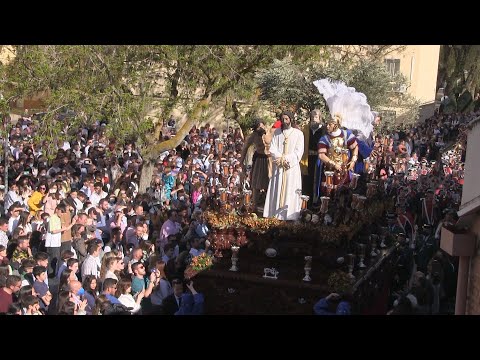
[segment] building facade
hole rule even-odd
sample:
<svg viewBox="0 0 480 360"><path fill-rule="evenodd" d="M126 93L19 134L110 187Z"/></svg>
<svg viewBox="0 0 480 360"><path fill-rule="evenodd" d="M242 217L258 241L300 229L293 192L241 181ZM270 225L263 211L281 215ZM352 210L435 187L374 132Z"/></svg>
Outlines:
<svg viewBox="0 0 480 360"><path fill-rule="evenodd" d="M408 93L420 101L420 120L422 121L433 115L435 107L436 87L440 49L440 45L406 45L401 49L388 54L384 59L385 64L389 70L393 75L400 72L409 80L410 84L407 88L401 89L395 89L395 91Z"/></svg>

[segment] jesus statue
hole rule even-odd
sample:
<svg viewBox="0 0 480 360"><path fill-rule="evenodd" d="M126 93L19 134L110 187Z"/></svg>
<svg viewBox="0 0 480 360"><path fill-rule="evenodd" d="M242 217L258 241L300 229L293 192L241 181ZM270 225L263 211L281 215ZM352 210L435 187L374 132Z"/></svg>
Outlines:
<svg viewBox="0 0 480 360"><path fill-rule="evenodd" d="M272 177L270 179L263 213L264 217L275 217L281 220L297 220L300 215L302 201L300 197L302 189L302 182L300 164L304 150L304 136L302 131L293 127L294 119L293 113L287 111L282 113L281 118L281 128L276 129L273 136L270 149L273 165Z"/></svg>

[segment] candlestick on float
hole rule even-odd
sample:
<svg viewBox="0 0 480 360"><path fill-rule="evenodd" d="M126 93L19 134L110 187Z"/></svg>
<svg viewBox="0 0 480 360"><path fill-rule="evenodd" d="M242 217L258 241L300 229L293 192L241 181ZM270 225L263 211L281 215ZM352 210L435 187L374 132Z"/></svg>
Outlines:
<svg viewBox="0 0 480 360"><path fill-rule="evenodd" d="M330 197L325 196L321 196L323 197L320 197L321 202L320 213L325 214L328 212L328 208Z"/></svg>
<svg viewBox="0 0 480 360"><path fill-rule="evenodd" d="M380 247L383 249L387 247L385 243L386 236L388 232L388 227L384 227L386 226L382 227L381 228L382 233L380 237L381 237L381 242Z"/></svg>
<svg viewBox="0 0 480 360"><path fill-rule="evenodd" d="M219 188L218 190L219 194L220 204L220 208L221 212L226 212L227 208L227 197L228 195L225 188Z"/></svg>
<svg viewBox="0 0 480 360"><path fill-rule="evenodd" d="M244 205L247 212L251 212L252 206L251 201L252 191L250 190L245 190L243 191L244 201Z"/></svg>
<svg viewBox="0 0 480 360"><path fill-rule="evenodd" d="M220 165L221 165L220 172L220 180L222 187L228 187L228 163L224 161L222 161ZM223 158L222 160L224 160Z"/></svg>
<svg viewBox="0 0 480 360"><path fill-rule="evenodd" d="M365 250L365 245L363 244L358 244L358 252L360 260L358 266L360 268L366 268L366 265L364 264Z"/></svg>
<svg viewBox="0 0 480 360"><path fill-rule="evenodd" d="M366 158L363 160L364 164L364 172L367 176L368 179L370 173L370 171L369 173L370 169L370 158Z"/></svg>
<svg viewBox="0 0 480 360"><path fill-rule="evenodd" d="M233 245L234 246L231 246L232 253L231 262L232 260L232 265L229 271L238 271L237 263L238 259L238 252L240 248L241 247L237 246Z"/></svg>
<svg viewBox="0 0 480 360"><path fill-rule="evenodd" d="M355 279L355 275L354 277L353 273L355 261L355 255L353 254L349 254L347 255L349 262L348 267L349 271L348 275L350 279L354 280Z"/></svg>
<svg viewBox="0 0 480 360"><path fill-rule="evenodd" d="M223 143L222 139L216 139L215 142L216 140L217 148L217 152L219 156L221 156L223 152Z"/></svg>
<svg viewBox="0 0 480 360"><path fill-rule="evenodd" d="M334 172L332 171L325 171L326 182L326 186L327 196L330 196L331 192L333 189L333 180Z"/></svg>
<svg viewBox="0 0 480 360"><path fill-rule="evenodd" d="M303 279L303 281L308 282L312 281L311 280L310 274L311 270L312 256L305 256L305 268L304 266L305 275Z"/></svg>
<svg viewBox="0 0 480 360"><path fill-rule="evenodd" d="M300 197L302 201L301 210L306 210L308 205L308 202L310 197L306 195L301 195Z"/></svg>
<svg viewBox="0 0 480 360"><path fill-rule="evenodd" d="M374 234L371 234L369 238L370 238L371 244L371 251L370 256L372 257L376 257L377 255L377 251L376 247L377 245L378 235Z"/></svg>
<svg viewBox="0 0 480 360"><path fill-rule="evenodd" d="M360 175L356 173L354 173L353 172L351 181L350 186L352 189L356 189L358 182L359 177L360 179Z"/></svg>

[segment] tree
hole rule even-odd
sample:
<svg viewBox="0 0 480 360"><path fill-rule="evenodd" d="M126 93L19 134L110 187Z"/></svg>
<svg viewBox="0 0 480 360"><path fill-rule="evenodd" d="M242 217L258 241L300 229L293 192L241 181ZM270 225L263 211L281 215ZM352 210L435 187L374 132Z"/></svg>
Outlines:
<svg viewBox="0 0 480 360"><path fill-rule="evenodd" d="M472 98L479 92L480 84L480 45L443 45L440 47L439 66L439 70L437 80L437 88L445 87L445 93L450 97L456 96L456 101L467 90ZM462 109L454 110L459 111L467 108L468 106L462 106Z"/></svg>
<svg viewBox="0 0 480 360"><path fill-rule="evenodd" d="M390 110L394 108L403 110L403 122L405 126L414 122L418 116L418 102L407 94L393 91L409 84L406 78L400 74L393 78L382 63L375 58L349 58L344 61L337 61L335 56L330 56L331 61L316 62L299 64L294 62L290 59L275 60L271 66L257 73L257 79L259 86L262 90L261 99L273 104L279 104L283 107L287 107L295 111L301 120L307 120L309 112L317 107L325 113L328 112L324 99L313 84L313 81L322 78L328 78L345 82L348 85L365 94L372 109L381 111ZM385 124L389 127L394 126L387 116Z"/></svg>
<svg viewBox="0 0 480 360"><path fill-rule="evenodd" d="M255 90L254 74L256 70L266 67L276 58L283 58L288 54L297 59L318 57L320 53L318 46L267 46L263 45L243 46L101 46L97 45L75 46L30 46L16 46L16 58L9 65L5 80L5 90L14 95L27 96L42 92L46 94L46 114L41 121L38 140L49 140L50 145L59 139L67 138L69 134L64 131L65 124L57 119L58 113L66 109L73 109L77 115L69 124L70 128L91 123L98 119L108 120L107 132L120 143L131 139L136 140L144 155L140 189L144 190L150 181L155 161L162 152L178 145L189 132L194 123L205 121L221 114L238 99L249 99ZM160 137L163 122L158 119L168 117L173 108L181 109L186 121L175 137L166 141Z"/></svg>
<svg viewBox="0 0 480 360"><path fill-rule="evenodd" d="M471 93L474 93L478 88L480 84L480 67L478 63L480 60L480 46L476 45L444 45L440 47L439 70L437 83L438 87L442 87L442 85L446 83L445 90L450 95L455 88L459 86L466 89Z"/></svg>

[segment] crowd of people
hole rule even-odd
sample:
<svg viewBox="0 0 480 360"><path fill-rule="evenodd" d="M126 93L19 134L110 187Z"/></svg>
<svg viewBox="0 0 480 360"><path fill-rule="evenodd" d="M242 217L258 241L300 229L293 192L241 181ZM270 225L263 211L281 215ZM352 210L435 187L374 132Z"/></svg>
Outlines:
<svg viewBox="0 0 480 360"><path fill-rule="evenodd" d="M37 131L36 123L25 115L13 125L8 144L8 188L0 188L1 209L0 230L0 313L19 314L172 314L182 315L203 313L204 296L195 290L192 280L184 277L184 272L193 257L205 252L205 239L209 231L203 218L207 198L204 188L216 163L211 141L207 138L208 130L194 128L178 148L163 153L159 158L151 183L146 192L138 192L142 158L132 142L118 148L113 140L105 137L105 123L96 122L93 126L79 129L72 142L58 142L56 155L52 161L47 160L46 143L36 144L31 140ZM232 147L239 133L224 134L227 148ZM174 123L169 121L164 130L164 134L174 134ZM232 169L232 183L236 184L237 171ZM0 173L4 173L5 160L0 166Z"/></svg>
<svg viewBox="0 0 480 360"><path fill-rule="evenodd" d="M264 215L292 219L292 209L299 209L301 201L282 184L295 182L295 188L302 188L301 173L314 176L300 168L299 163L303 156L305 132L296 131L293 114L285 112L271 131L264 121L256 121L253 135L259 139L245 139L240 128L219 131L209 124L193 128L177 148L166 151L159 156L150 185L145 192L140 192L139 181L143 159L133 142L120 147L115 140L106 137L106 123L100 121L77 130L72 141L58 142L54 160L47 159L46 144L32 141L38 126L28 115L20 118L13 126L9 135L8 150L0 169L2 175L8 159L8 188L0 186L0 294L0 313L24 315L47 314L93 315L120 314L203 314L204 297L194 289L192 280L184 277L184 272L193 257L210 251L207 239L210 230L202 214L216 199L220 186L235 196L249 189L254 190L254 206L262 204L262 192L266 197ZM455 139L465 138L465 125L474 115L437 115L407 132L394 131L389 139L393 156L406 159L402 166L409 181L400 198L415 218L415 225L428 225L424 232L413 232L408 238L418 237L415 243L417 257L426 246L431 256L423 266L419 265L411 288L417 298L416 309L422 307L430 313L439 313L439 301L445 292L445 266L452 266L445 254L438 252L439 224L454 221L453 209L458 208L461 191L464 151L460 160L452 154L448 159L443 149ZM422 197L436 201L433 215L411 204ZM244 162L250 144L257 145L251 172ZM168 121L163 132L165 139L175 135L175 121ZM433 286L435 300L422 302L418 294L430 291ZM289 122L289 133L275 139L275 132ZM325 126L319 116L312 116L313 130ZM282 170L298 168L290 180L283 176ZM383 168L389 178L400 171L391 166ZM414 178L414 168L431 182L423 187L422 175ZM434 184L433 195L429 196L430 184ZM382 145L385 137L378 136L377 141ZM318 142L316 138L310 141L314 148ZM260 163L262 174L258 175Z"/></svg>

